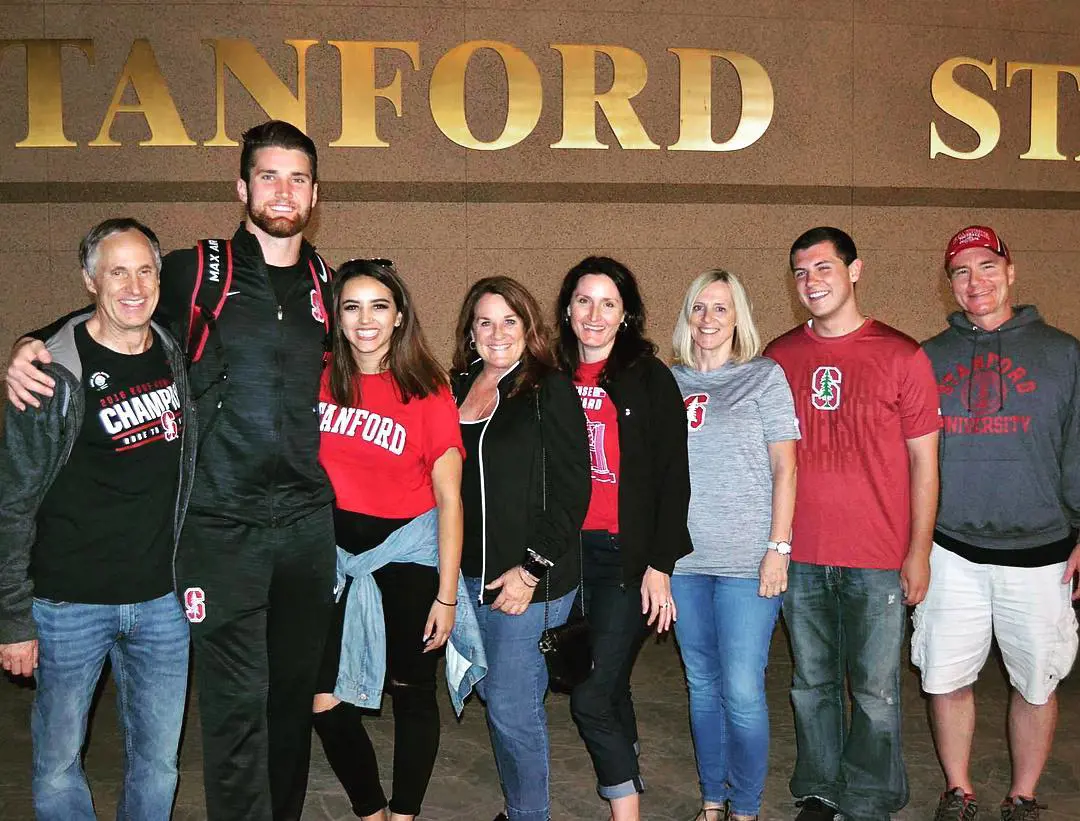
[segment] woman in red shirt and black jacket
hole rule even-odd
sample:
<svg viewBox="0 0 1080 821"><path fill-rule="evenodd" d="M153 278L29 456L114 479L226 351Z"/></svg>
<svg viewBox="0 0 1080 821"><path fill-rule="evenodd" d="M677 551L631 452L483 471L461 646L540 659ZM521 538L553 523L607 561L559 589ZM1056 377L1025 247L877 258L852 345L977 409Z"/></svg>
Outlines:
<svg viewBox="0 0 1080 821"><path fill-rule="evenodd" d="M547 728L543 702L549 677L537 644L545 623L554 627L567 621L580 579L579 534L591 491L585 419L572 382L555 367L540 309L532 295L519 283L501 275L476 281L466 296L457 325L453 384L466 451L462 488L465 515L462 570L480 625L489 671L477 687L486 704L488 721L505 801L504 821L549 821Z"/></svg>
<svg viewBox="0 0 1080 821"><path fill-rule="evenodd" d="M669 580L676 560L693 551L687 525L690 494L686 415L681 393L669 369L655 356L656 346L644 336L645 311L636 280L630 270L610 257L589 257L570 270L563 281L557 303L559 365L574 379L588 422L593 493L582 531L585 600L592 633L593 673L571 695L571 711L597 772L599 794L610 802L613 821L637 821L640 817L639 794L644 788L637 761L637 732L629 685L633 662L649 626L664 633L677 617Z"/></svg>

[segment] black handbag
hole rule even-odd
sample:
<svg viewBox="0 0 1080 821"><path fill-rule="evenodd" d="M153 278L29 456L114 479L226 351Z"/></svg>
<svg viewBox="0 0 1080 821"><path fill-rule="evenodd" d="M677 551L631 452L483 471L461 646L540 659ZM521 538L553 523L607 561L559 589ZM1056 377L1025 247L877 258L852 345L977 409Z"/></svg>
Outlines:
<svg viewBox="0 0 1080 821"><path fill-rule="evenodd" d="M588 678L592 671L593 665L590 628L585 613L583 595L582 550L579 537L579 583L576 597L580 607L580 614L572 614L567 623L549 628L550 578L545 573L544 628L539 639L538 648L544 659L548 670L550 688L556 692L569 693ZM546 512L546 452L543 445L542 424L538 390L536 396L536 417L541 426L542 486L543 508Z"/></svg>
<svg viewBox="0 0 1080 821"><path fill-rule="evenodd" d="M568 694L590 676L593 667L590 628L588 622L583 613L580 618L573 618L564 624L556 627L545 627L539 640L538 647L545 660L548 671L550 688L554 691ZM547 615L545 606L545 626L547 623Z"/></svg>

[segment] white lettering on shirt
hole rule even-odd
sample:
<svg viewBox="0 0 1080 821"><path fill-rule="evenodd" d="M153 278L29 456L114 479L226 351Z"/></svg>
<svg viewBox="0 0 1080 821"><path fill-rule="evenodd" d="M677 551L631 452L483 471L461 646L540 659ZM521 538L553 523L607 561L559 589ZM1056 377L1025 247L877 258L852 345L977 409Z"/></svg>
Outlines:
<svg viewBox="0 0 1080 821"><path fill-rule="evenodd" d="M358 430L361 439L399 456L404 450L407 438L407 433L404 427L391 418L383 416L365 409L341 407L329 402L320 402L320 432L337 434L352 438L356 437Z"/></svg>

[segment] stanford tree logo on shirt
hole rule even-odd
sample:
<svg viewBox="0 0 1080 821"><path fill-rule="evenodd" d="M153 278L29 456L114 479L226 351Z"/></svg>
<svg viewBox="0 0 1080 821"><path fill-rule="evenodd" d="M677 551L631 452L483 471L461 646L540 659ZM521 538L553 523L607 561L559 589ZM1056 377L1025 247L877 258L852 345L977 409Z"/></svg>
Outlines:
<svg viewBox="0 0 1080 821"><path fill-rule="evenodd" d="M842 373L837 366L820 366L814 372L811 382L811 403L814 408L820 410L834 411L840 407L841 399L841 391Z"/></svg>

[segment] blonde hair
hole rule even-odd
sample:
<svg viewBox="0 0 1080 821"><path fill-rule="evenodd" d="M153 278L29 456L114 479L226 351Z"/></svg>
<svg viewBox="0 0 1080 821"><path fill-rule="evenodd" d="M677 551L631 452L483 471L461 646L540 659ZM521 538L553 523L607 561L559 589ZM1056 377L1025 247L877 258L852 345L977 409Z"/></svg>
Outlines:
<svg viewBox="0 0 1080 821"><path fill-rule="evenodd" d="M689 286L677 319L672 339L675 363L695 367L694 347L689 325L690 314L702 291L715 282L722 282L728 285L731 292L736 324L732 343L732 359L737 363L745 363L757 356L762 348L761 338L753 320L751 301L742 283L736 275L722 269L711 269L698 276Z"/></svg>

